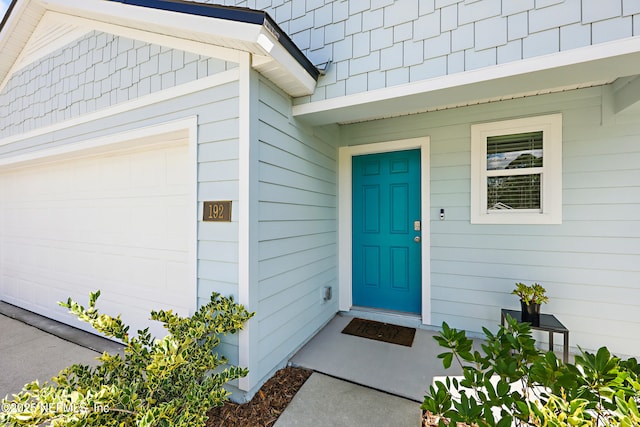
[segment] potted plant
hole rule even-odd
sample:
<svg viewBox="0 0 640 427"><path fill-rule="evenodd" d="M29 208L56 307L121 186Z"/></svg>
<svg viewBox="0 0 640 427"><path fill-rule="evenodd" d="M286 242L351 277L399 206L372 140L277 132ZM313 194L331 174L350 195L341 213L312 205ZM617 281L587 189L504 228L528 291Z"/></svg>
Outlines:
<svg viewBox="0 0 640 427"><path fill-rule="evenodd" d="M541 304L548 302L548 297L546 294L546 290L542 285L535 283L531 285L527 285L523 283L516 283L516 287L512 292L512 294L519 296L521 304L521 322L529 322L534 326L539 326L540 310Z"/></svg>

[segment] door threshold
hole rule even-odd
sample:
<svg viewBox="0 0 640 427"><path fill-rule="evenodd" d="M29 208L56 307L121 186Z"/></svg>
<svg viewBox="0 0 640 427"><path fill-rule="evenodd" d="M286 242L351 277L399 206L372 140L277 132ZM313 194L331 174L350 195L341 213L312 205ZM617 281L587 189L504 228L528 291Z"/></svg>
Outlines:
<svg viewBox="0 0 640 427"><path fill-rule="evenodd" d="M367 307L356 306L351 308L349 311L341 311L339 314L346 317L354 317L407 327L422 328L426 327L422 323L422 319L420 315L411 313L385 310Z"/></svg>

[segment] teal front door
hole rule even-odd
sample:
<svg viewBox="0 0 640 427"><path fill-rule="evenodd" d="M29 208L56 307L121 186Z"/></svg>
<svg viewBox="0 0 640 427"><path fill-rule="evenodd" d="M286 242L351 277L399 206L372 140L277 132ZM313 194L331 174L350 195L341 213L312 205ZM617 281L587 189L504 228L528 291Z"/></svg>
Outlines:
<svg viewBox="0 0 640 427"><path fill-rule="evenodd" d="M352 235L352 295L353 305L414 313L421 313L421 226L420 149L356 156L352 158L352 208L353 214Z"/></svg>

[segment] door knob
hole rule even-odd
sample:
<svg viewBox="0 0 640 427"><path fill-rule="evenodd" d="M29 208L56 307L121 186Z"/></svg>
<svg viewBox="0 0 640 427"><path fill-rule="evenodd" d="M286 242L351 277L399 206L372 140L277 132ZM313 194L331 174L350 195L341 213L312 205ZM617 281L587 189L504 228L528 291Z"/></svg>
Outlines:
<svg viewBox="0 0 640 427"><path fill-rule="evenodd" d="M415 236L413 240L415 240L413 241L417 243L421 242L421 237L419 236Z"/></svg>

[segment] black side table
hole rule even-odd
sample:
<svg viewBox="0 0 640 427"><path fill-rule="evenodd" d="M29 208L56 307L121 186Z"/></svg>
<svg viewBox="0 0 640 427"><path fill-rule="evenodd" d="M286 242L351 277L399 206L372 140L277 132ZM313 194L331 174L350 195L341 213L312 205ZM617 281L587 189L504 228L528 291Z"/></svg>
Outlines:
<svg viewBox="0 0 640 427"><path fill-rule="evenodd" d="M569 344L569 331L554 315L546 314L540 314L540 324L536 326L531 325L531 328L536 330L547 331L549 332L549 350L554 351L554 333L558 333L563 334L564 338L563 355L564 364L568 362ZM521 318L521 311L505 309L501 309L501 323L503 326L506 322L506 315L510 316L520 323L522 323Z"/></svg>

